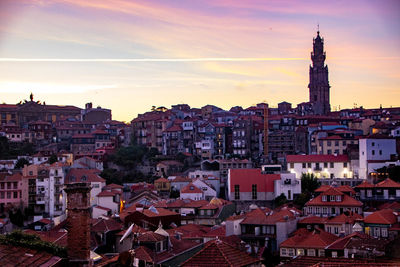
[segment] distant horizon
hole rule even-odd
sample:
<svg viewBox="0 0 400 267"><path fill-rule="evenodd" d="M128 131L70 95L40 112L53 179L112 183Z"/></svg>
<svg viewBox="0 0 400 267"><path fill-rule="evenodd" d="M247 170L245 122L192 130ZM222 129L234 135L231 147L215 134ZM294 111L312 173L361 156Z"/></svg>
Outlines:
<svg viewBox="0 0 400 267"><path fill-rule="evenodd" d="M235 106L249 107L267 101L272 107L285 100L293 105L309 101L308 88L308 73L311 62L312 41L316 36L318 28L325 42L326 62L329 69L330 97L331 110L358 107L373 108L397 106L400 100L400 2L395 0L372 1L366 0L321 2L316 0L304 1L267 1L251 0L243 2L228 0L181 1L161 0L136 1L110 0L106 2L99 0L90 1L68 0L37 1L25 0L17 1L5 0L0 2L0 83L1 103L13 104L27 98L32 91L36 99L55 105L71 105L82 107L88 102L112 110L114 120L129 122L139 114L149 111L153 105L169 107L174 104L185 103L195 108L210 104L226 109Z"/></svg>

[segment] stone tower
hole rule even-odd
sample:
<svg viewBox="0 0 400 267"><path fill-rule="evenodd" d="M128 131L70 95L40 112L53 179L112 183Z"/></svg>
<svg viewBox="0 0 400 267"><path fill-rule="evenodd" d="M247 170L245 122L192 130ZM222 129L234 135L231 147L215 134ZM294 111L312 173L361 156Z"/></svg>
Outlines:
<svg viewBox="0 0 400 267"><path fill-rule="evenodd" d="M68 215L67 219L68 231L67 241L68 246L67 249L69 262L68 266L92 266L90 259L90 220L91 216L90 211L90 186L86 183L75 183L71 184L67 184L64 189L67 194L67 209Z"/></svg>
<svg viewBox="0 0 400 267"><path fill-rule="evenodd" d="M308 84L309 92L310 102L313 108L314 114L320 115L324 115L330 112L330 87L328 79L328 68L325 64L326 55L324 51L324 40L320 36L317 30L317 37L313 39L313 52L311 52L312 65L310 65L309 76L309 86Z"/></svg>

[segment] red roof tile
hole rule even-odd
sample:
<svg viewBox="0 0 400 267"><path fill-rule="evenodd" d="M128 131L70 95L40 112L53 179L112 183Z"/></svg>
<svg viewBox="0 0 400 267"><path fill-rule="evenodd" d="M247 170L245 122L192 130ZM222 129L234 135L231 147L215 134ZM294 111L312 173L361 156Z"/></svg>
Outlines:
<svg viewBox="0 0 400 267"><path fill-rule="evenodd" d="M325 218L317 216L309 216L311 217L307 217L302 219L298 221L298 224L324 224L326 222L327 218Z"/></svg>
<svg viewBox="0 0 400 267"><path fill-rule="evenodd" d="M344 250L349 242L354 239L361 239L363 240L367 239L371 239L372 237L366 234L357 232L355 232L351 234L338 239L328 246L327 249L334 250Z"/></svg>
<svg viewBox="0 0 400 267"><path fill-rule="evenodd" d="M360 215L356 213L351 213L347 214L343 213L341 214L328 219L326 222L328 224L354 224L355 221L363 219L364 218Z"/></svg>
<svg viewBox="0 0 400 267"><path fill-rule="evenodd" d="M383 209L385 210L381 210L374 212L366 217L364 220L364 223L375 224L393 224L397 222L397 217L394 213L392 209Z"/></svg>
<svg viewBox="0 0 400 267"><path fill-rule="evenodd" d="M355 207L360 207L364 204L363 203L351 197L336 190L334 191L335 195L342 195L342 201L338 202L334 201L322 201L322 196L325 195L329 195L329 193L325 192L318 196L313 199L312 199L305 204L307 206L334 206Z"/></svg>
<svg viewBox="0 0 400 267"><path fill-rule="evenodd" d="M322 230L317 230L309 231L305 228L301 228L295 232L293 236L281 243L280 247L299 248L320 248L322 249L334 242L338 237L330 233L326 232Z"/></svg>
<svg viewBox="0 0 400 267"><path fill-rule="evenodd" d="M246 266L260 262L261 261L250 256L246 253L238 249L231 245L220 240L214 240L206 243L204 248L182 264L181 266L189 267L190 266L216 266L220 267L225 266Z"/></svg>
<svg viewBox="0 0 400 267"><path fill-rule="evenodd" d="M388 178L383 181L382 181L375 185L376 187L385 188L400 188L400 183L398 183L394 181L389 178Z"/></svg>
<svg viewBox="0 0 400 267"><path fill-rule="evenodd" d="M362 183L354 187L357 188L374 188L374 185L370 183L365 180L362 182Z"/></svg>
<svg viewBox="0 0 400 267"><path fill-rule="evenodd" d="M288 155L287 154L286 159L288 163L294 163L313 162L348 162L349 160L347 155L336 155L338 156L332 155Z"/></svg>
<svg viewBox="0 0 400 267"><path fill-rule="evenodd" d="M197 187L192 183L191 183L186 186L182 188L180 193L182 194L182 193L186 194L184 193L203 193L203 191Z"/></svg>
<svg viewBox="0 0 400 267"><path fill-rule="evenodd" d="M88 169L81 169L71 168L68 173L66 177L66 183L89 182L87 183L96 182L105 182L105 179L101 178L98 174L99 172L98 170Z"/></svg>

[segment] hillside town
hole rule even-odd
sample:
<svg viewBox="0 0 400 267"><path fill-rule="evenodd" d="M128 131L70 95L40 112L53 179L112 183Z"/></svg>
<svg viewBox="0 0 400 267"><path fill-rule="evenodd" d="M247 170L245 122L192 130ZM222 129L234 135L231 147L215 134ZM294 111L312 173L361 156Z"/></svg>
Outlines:
<svg viewBox="0 0 400 267"><path fill-rule="evenodd" d="M127 123L114 120L110 109L87 103L84 108L46 104L44 99L37 100L34 94L16 104L0 104L0 261L3 266L23 265L42 266L400 266L400 107L379 107L368 109L361 106L334 111L330 108L328 70L325 61L324 40L318 31L312 44L308 101L296 105L283 101L275 107L262 103L247 107L235 106L227 110L211 105L192 107L187 104L176 104L169 108L153 106Z"/></svg>

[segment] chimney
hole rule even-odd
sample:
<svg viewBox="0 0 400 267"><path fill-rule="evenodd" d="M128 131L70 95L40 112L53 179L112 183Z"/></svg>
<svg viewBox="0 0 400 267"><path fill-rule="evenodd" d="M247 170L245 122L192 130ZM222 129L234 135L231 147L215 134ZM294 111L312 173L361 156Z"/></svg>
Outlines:
<svg viewBox="0 0 400 267"><path fill-rule="evenodd" d="M85 108L86 109L92 109L92 103L90 102L88 103L86 103Z"/></svg>
<svg viewBox="0 0 400 267"><path fill-rule="evenodd" d="M90 191L91 189L88 183L74 183L70 184L66 184L64 190L67 194L67 215L68 213L67 222L68 227L67 246L68 258L69 262L68 266L83 267L92 266L90 259Z"/></svg>

